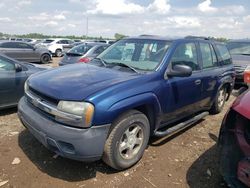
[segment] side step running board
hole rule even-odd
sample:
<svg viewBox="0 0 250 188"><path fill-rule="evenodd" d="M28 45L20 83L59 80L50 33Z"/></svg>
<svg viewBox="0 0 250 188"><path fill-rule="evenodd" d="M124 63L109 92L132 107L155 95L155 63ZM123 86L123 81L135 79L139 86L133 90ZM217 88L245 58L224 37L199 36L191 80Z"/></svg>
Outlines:
<svg viewBox="0 0 250 188"><path fill-rule="evenodd" d="M186 121L180 123L164 131L156 131L154 135L154 136L158 137L162 137L172 134L185 128L192 125L200 120L209 114L209 112L204 112Z"/></svg>

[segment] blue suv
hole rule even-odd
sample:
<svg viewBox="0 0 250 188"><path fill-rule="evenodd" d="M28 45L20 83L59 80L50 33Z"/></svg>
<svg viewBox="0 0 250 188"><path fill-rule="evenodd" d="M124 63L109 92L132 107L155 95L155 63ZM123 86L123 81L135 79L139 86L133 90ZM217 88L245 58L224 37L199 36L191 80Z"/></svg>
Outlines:
<svg viewBox="0 0 250 188"><path fill-rule="evenodd" d="M148 143L150 136L164 136L172 134L196 122L209 113L219 113L230 95L234 84L235 73L229 52L224 44L203 38L190 37L172 40L161 37L144 35L137 37L125 38L112 45L89 63L66 66L43 72L30 77L25 84L25 95L19 102L18 112L20 119L28 130L45 146L61 156L82 161L91 161L103 159L105 163L118 170L129 168L140 160Z"/></svg>

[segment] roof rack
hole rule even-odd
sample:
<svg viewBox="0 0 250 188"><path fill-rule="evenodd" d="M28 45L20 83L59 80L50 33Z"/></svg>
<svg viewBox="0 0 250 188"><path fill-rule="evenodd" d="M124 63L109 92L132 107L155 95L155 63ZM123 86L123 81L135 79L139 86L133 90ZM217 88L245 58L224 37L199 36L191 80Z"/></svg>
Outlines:
<svg viewBox="0 0 250 188"><path fill-rule="evenodd" d="M210 38L201 36L186 36L185 39L197 39L208 40L212 40Z"/></svg>

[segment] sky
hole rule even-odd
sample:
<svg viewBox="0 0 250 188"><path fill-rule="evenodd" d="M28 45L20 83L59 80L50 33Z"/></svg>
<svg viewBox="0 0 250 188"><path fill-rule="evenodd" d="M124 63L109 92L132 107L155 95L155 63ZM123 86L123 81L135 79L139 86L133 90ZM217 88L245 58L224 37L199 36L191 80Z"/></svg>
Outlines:
<svg viewBox="0 0 250 188"><path fill-rule="evenodd" d="M234 39L239 38L250 38L250 0L154 0L0 0L0 32L12 34L42 33L52 35L75 35L79 36L84 35L92 36L113 37L115 33L119 33L131 36L146 34L160 35L172 37L192 35L222 37Z"/></svg>

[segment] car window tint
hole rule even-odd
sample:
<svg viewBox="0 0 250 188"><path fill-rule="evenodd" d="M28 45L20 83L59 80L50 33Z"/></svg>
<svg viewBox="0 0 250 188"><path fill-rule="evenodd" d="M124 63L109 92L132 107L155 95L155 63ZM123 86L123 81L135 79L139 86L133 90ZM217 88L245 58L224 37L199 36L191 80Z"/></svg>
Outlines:
<svg viewBox="0 0 250 188"><path fill-rule="evenodd" d="M104 48L105 47L101 46L97 48L94 53L97 54L99 54L104 51Z"/></svg>
<svg viewBox="0 0 250 188"><path fill-rule="evenodd" d="M0 72L5 71L14 71L15 69L15 68L14 64L10 62L5 58L0 56Z"/></svg>
<svg viewBox="0 0 250 188"><path fill-rule="evenodd" d="M181 44L177 47L171 60L172 66L173 67L176 65L186 65L192 68L193 72L195 70L200 70L197 58L197 52L196 45L193 43L183 43L185 44Z"/></svg>
<svg viewBox="0 0 250 188"><path fill-rule="evenodd" d="M221 59L220 64L223 65L227 65L232 63L230 54L226 46L225 45L217 44L216 46L219 52Z"/></svg>
<svg viewBox="0 0 250 188"><path fill-rule="evenodd" d="M214 67L212 55L212 52L209 44L207 43L200 43L200 48L202 57L203 67L204 69Z"/></svg>
<svg viewBox="0 0 250 188"><path fill-rule="evenodd" d="M250 42L229 42L227 45L227 46L229 50L232 55L250 55Z"/></svg>
<svg viewBox="0 0 250 188"><path fill-rule="evenodd" d="M29 45L24 43L18 43L16 44L17 48L29 49L33 48Z"/></svg>
<svg viewBox="0 0 250 188"><path fill-rule="evenodd" d="M4 48L17 48L17 46L15 42L5 42L7 43L3 43L2 46Z"/></svg>

